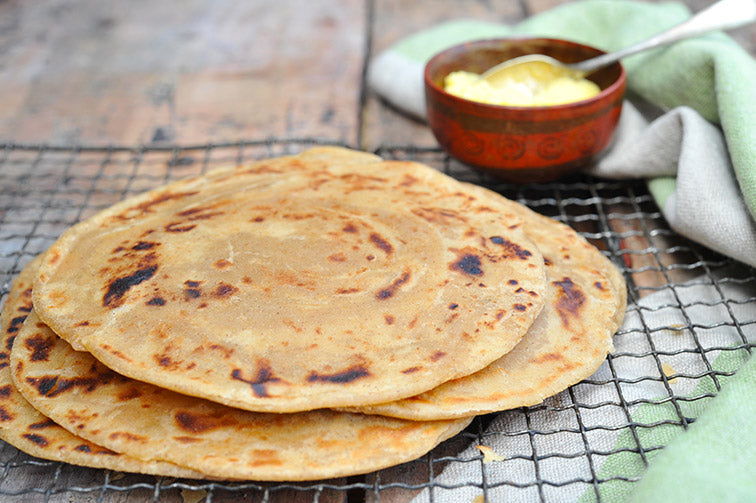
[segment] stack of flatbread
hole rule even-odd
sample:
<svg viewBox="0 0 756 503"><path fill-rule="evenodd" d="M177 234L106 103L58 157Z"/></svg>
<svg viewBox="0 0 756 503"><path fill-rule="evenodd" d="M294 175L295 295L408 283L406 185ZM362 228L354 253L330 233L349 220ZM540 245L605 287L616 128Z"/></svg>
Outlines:
<svg viewBox="0 0 756 503"><path fill-rule="evenodd" d="M480 187L458 182L428 167L412 162L386 161L369 154L331 147L225 169L171 184L121 202L70 228L43 254L30 263L15 280L1 314L5 350L0 355L0 437L33 456L95 467L183 477L235 480L311 480L365 473L415 459L465 428L476 415L535 404L594 373L612 347L612 336L625 315L625 284L617 268L573 230Z"/></svg>

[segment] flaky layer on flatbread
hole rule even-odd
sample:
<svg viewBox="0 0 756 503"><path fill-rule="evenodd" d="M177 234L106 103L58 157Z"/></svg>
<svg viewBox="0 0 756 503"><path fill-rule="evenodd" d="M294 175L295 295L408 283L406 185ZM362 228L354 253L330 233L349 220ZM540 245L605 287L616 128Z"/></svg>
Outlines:
<svg viewBox="0 0 756 503"><path fill-rule="evenodd" d="M0 438L24 452L40 458L83 466L139 473L187 478L204 478L202 474L170 463L159 461L143 461L105 448L74 435L33 408L16 389L12 382L10 364L10 352L18 333L32 309L31 291L33 278L41 261L41 256L29 263L14 281L0 316L0 332L3 339L3 350L0 354Z"/></svg>
<svg viewBox="0 0 756 503"><path fill-rule="evenodd" d="M479 370L511 350L528 329L543 306L545 276L542 255L520 229L520 219L514 213L493 209L472 194L468 187L428 167L411 162L389 161L344 149L320 148L299 155L267 160L178 182L124 201L65 232L46 254L32 295L39 317L77 350L87 350L107 366L124 375L187 394L254 411L287 412L378 403L410 396Z"/></svg>
<svg viewBox="0 0 756 503"><path fill-rule="evenodd" d="M121 376L101 364L88 353L75 351L40 321L33 309L17 337L11 356L14 383L33 406L69 430L100 445L145 461L167 461L218 478L249 480L312 480L366 473L415 459L463 429L472 419L430 422L420 422L326 410L287 414L254 413L187 396Z"/></svg>
<svg viewBox="0 0 756 503"><path fill-rule="evenodd" d="M612 349L612 337L624 318L626 303L626 285L617 268L594 247L570 228L482 188L474 188L478 196L495 200L491 205L498 204L522 217L526 234L534 241L544 256L548 285L545 306L526 335L515 349L479 372L444 384L420 395L384 404L352 409L364 412L419 420L446 419L492 412L537 404L547 398L588 377L595 372Z"/></svg>

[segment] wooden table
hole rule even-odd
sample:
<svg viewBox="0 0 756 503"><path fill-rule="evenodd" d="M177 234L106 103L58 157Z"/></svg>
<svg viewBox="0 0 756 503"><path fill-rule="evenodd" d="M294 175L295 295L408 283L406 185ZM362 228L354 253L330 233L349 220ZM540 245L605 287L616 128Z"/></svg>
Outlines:
<svg viewBox="0 0 756 503"><path fill-rule="evenodd" d="M211 0L104 2L93 0L47 0L36 2L1 2L0 8L0 141L90 145L192 144L272 137L321 137L366 149L394 143L436 146L435 140L424 125L389 107L365 87L364 68L377 53L403 37L442 21L463 17L513 23L568 0L502 0L486 2L471 0L441 0L408 2L401 0L318 0L299 2L292 0L259 0L252 2L216 1ZM756 27L732 31L734 38L756 54ZM706 0L684 0L693 12L710 2Z"/></svg>

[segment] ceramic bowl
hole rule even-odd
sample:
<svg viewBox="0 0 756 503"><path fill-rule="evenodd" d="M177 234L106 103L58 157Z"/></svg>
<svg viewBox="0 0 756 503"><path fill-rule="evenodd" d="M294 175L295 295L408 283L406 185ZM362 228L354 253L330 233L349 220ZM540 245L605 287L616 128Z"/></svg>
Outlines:
<svg viewBox="0 0 756 503"><path fill-rule="evenodd" d="M490 105L453 96L443 90L443 79L452 71L462 70L480 73L505 60L530 53L543 53L564 62L580 61L604 53L598 49L565 40L541 38L524 39L497 39L473 41L454 46L439 53L429 60L425 68L425 92L428 122L441 147L458 160L507 181L522 182L550 181L589 164L609 143L619 120L626 83L626 74L621 64L616 63L589 76L602 90L598 95L585 100L561 105L534 107L525 107Z"/></svg>

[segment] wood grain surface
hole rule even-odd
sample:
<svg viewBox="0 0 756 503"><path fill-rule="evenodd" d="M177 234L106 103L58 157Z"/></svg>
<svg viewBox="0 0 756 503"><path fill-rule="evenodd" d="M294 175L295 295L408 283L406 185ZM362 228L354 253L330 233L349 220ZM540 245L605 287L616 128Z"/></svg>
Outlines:
<svg viewBox="0 0 756 503"><path fill-rule="evenodd" d="M32 2L5 0L0 6L0 141L87 145L190 144L270 137L321 137L368 149L390 144L437 145L425 125L391 108L364 87L364 69L373 56L401 38L442 21L463 17L514 23L567 0L433 0L407 2L402 0L259 0L244 2L217 0L150 1L44 0ZM756 28L738 28L731 34L753 54L756 47ZM709 3L704 0L684 1L694 12Z"/></svg>

